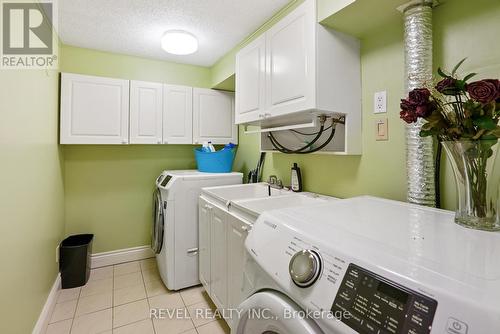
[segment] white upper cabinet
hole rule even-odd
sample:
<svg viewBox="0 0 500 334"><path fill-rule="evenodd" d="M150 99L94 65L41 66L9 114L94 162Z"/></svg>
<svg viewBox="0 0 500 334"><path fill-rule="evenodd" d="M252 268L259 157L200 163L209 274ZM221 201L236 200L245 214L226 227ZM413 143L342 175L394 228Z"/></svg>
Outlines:
<svg viewBox="0 0 500 334"><path fill-rule="evenodd" d="M60 144L127 144L129 140L129 81L125 80L65 73L61 75L61 95Z"/></svg>
<svg viewBox="0 0 500 334"><path fill-rule="evenodd" d="M303 123L319 114L334 114L345 117L345 128L342 148L338 153L345 154L361 154L361 87L360 42L355 38L328 28L317 23L316 0L306 0L253 42L240 50L236 56L236 124L255 124L265 128L276 126ZM265 52L265 65L261 64L261 52ZM264 82L261 74L262 68L265 68Z"/></svg>
<svg viewBox="0 0 500 334"><path fill-rule="evenodd" d="M170 85L163 85L163 144L192 144L193 140L193 87Z"/></svg>
<svg viewBox="0 0 500 334"><path fill-rule="evenodd" d="M130 144L162 144L162 106L163 108L162 84L149 82L137 81L130 81Z"/></svg>
<svg viewBox="0 0 500 334"><path fill-rule="evenodd" d="M260 117L263 117L265 108L265 82L266 78L265 57L266 57L265 50L266 46L265 41L265 36L263 35L252 42L243 50L236 55L236 71L237 73L235 87L237 92L244 92L244 94L236 94L236 112L235 119L236 123L242 123L253 120Z"/></svg>
<svg viewBox="0 0 500 334"><path fill-rule="evenodd" d="M61 74L61 131L60 144L200 144L205 141L211 141L215 144L237 143L238 138L237 127L234 121L234 93L215 90L141 81L116 79L65 73Z"/></svg>
<svg viewBox="0 0 500 334"><path fill-rule="evenodd" d="M233 93L201 88L193 88L193 140L194 144L200 144L205 141L210 141L214 144L226 144L231 142L236 144L238 139L237 128L234 121L234 95Z"/></svg>
<svg viewBox="0 0 500 334"><path fill-rule="evenodd" d="M315 103L315 42L314 38L315 18L314 14L306 2L276 24L266 34L266 59L268 71L266 78L267 105L266 109L267 117L277 116L293 111L312 109Z"/></svg>

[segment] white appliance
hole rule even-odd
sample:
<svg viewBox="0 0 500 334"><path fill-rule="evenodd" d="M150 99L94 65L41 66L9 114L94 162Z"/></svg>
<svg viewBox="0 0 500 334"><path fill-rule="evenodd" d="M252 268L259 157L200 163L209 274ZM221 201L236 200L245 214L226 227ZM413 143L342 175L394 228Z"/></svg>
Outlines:
<svg viewBox="0 0 500 334"><path fill-rule="evenodd" d="M467 229L454 223L454 213L446 211L369 197L359 197L333 202L312 208L292 208L266 212L260 216L246 240L246 248L251 259L247 262L244 286L250 286L247 300L240 306L246 311L256 311L267 305L279 317L268 320L242 316L235 332L240 334L261 333L267 331L274 333L371 333L403 333L500 334L500 234ZM315 311L309 319L286 319L286 315L293 309Z"/></svg>
<svg viewBox="0 0 500 334"><path fill-rule="evenodd" d="M239 173L205 173L192 170L179 170L175 171L164 171L157 179L153 200L154 220L152 234L152 248L155 253L160 274L163 281L169 290L177 290L199 284L198 273L198 198L201 192L201 188L220 185L238 184L242 182L243 175Z"/></svg>

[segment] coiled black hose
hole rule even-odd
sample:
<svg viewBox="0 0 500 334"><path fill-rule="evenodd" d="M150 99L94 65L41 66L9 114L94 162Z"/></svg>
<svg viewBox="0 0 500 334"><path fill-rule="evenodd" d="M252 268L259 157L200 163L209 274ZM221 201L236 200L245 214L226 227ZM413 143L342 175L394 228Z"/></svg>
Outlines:
<svg viewBox="0 0 500 334"><path fill-rule="evenodd" d="M289 154L307 154L316 152L322 149L328 145L334 137L335 133L335 127L332 123L330 135L324 143L317 147L311 150L307 151L302 151L305 149L310 147L314 142L312 142L300 149L296 150L292 150L288 149L279 143L275 138L271 131L268 136L269 140L270 138L271 143L275 149L282 153ZM320 129L319 134L315 139L315 141L322 135L324 129Z"/></svg>

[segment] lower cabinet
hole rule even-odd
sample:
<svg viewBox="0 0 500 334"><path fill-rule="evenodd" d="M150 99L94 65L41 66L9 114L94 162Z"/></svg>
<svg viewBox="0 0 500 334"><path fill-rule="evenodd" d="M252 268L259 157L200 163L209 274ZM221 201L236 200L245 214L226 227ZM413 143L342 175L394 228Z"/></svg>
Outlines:
<svg viewBox="0 0 500 334"><path fill-rule="evenodd" d="M211 247L210 243L211 237L210 233L211 219L211 210L212 206L209 205L208 202L200 198L199 201L199 246L198 244L199 252L199 278L206 291L210 296L211 292L211 279L210 256L210 251Z"/></svg>
<svg viewBox="0 0 500 334"><path fill-rule="evenodd" d="M228 302L228 308L235 308L244 301L244 297L243 291L244 285L244 270L245 248L244 244L248 233L248 225L230 214L229 216L227 227L227 243L228 253L227 265L228 263L227 276Z"/></svg>
<svg viewBox="0 0 500 334"><path fill-rule="evenodd" d="M201 198L199 198L199 278L205 289L214 303L219 309L236 308L243 300L243 281L244 259L245 249L244 244L248 231L248 225L228 212L220 208Z"/></svg>
<svg viewBox="0 0 500 334"><path fill-rule="evenodd" d="M218 308L223 309L227 307L227 272L227 251L228 253L227 244L227 214L222 210L216 207L212 207L211 226L211 245L210 256L211 278L211 293L210 295L213 301Z"/></svg>

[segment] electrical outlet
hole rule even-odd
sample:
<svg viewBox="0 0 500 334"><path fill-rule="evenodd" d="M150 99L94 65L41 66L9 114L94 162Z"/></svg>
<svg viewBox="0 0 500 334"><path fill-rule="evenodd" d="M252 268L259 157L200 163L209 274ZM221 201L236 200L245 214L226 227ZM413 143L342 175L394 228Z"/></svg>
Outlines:
<svg viewBox="0 0 500 334"><path fill-rule="evenodd" d="M386 107L387 103L386 98L386 91L379 91L381 92L376 92L374 95L374 112L375 114L382 113L386 113Z"/></svg>

